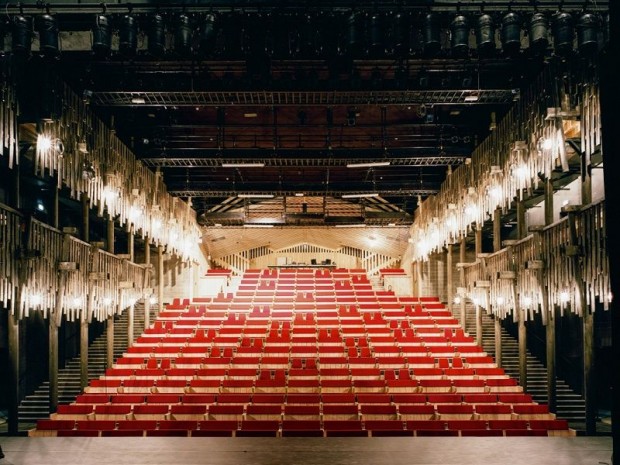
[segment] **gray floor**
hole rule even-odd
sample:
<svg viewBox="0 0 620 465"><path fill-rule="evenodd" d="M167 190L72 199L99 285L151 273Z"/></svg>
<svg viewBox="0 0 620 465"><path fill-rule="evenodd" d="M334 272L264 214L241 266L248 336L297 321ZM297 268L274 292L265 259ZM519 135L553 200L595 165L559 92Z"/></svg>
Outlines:
<svg viewBox="0 0 620 465"><path fill-rule="evenodd" d="M589 437L505 438L210 438L48 438L0 437L0 443L6 458L0 460L0 465L44 464L81 465L109 464L118 465L194 464L311 465L384 465L420 465L427 464L456 465L602 465L611 463L612 438L608 436Z"/></svg>

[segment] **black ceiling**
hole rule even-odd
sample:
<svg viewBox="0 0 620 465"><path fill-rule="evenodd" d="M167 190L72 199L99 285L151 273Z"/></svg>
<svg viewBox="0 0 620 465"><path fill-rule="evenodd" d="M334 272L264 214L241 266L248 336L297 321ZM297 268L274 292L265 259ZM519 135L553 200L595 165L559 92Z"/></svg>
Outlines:
<svg viewBox="0 0 620 465"><path fill-rule="evenodd" d="M344 194L378 194L392 210L405 213L399 221L409 222L419 200L437 191L449 170L463 163L549 59L565 59L578 52L554 50L552 42L538 51L525 40L536 10L551 22L558 14L558 2L490 2L467 5L457 14L455 2L420 2L375 2L322 6L318 3L300 6L285 2L259 3L235 2L156 6L148 2L125 5L108 5L105 9L113 41L111 49L93 51L93 32L102 32L94 18L104 12L101 6L59 4L48 7L61 32L60 50L28 55L22 89L45 89L44 78L56 72L76 89L147 165L162 171L165 183L174 195L189 197L199 214L241 207L230 199L240 194L339 198ZM495 26L494 40L482 45L478 20L486 13ZM509 14L517 14L520 44L508 43ZM439 43L429 39L428 14L435 14ZM576 20L584 5L564 1L564 7ZM23 15L34 18L35 30L42 12L27 4ZM458 16L469 22L460 31ZM354 169L346 165L361 163L368 164ZM42 95L31 91L33 101ZM263 167L244 167L257 162ZM361 199L348 200L357 206Z"/></svg>

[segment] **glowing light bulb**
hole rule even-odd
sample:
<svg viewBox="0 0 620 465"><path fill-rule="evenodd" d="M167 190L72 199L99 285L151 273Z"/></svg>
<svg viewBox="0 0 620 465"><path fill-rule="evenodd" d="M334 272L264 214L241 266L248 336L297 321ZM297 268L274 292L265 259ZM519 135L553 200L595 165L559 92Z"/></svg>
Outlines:
<svg viewBox="0 0 620 465"><path fill-rule="evenodd" d="M142 211L139 207L133 206L132 206L129 211L129 212L128 216L131 221L134 221L138 219L142 216Z"/></svg>
<svg viewBox="0 0 620 465"><path fill-rule="evenodd" d="M532 303L532 298L527 296L526 296L522 298L522 305L526 307L529 307Z"/></svg>
<svg viewBox="0 0 620 465"><path fill-rule="evenodd" d="M513 175L518 179L522 180L526 179L528 174L528 170L526 166L522 165L516 167L513 171Z"/></svg>
<svg viewBox="0 0 620 465"><path fill-rule="evenodd" d="M152 295L149 299L149 303L152 305L156 304L157 302L157 298L153 296Z"/></svg>
<svg viewBox="0 0 620 465"><path fill-rule="evenodd" d="M502 190L500 186L494 186L489 189L489 196L494 199L499 200L497 199L501 199L502 195Z"/></svg>
<svg viewBox="0 0 620 465"><path fill-rule="evenodd" d="M560 301L563 303L567 303L570 299L570 294L567 292L569 291L562 291L560 294Z"/></svg>
<svg viewBox="0 0 620 465"><path fill-rule="evenodd" d="M453 300L454 304L458 304L457 305L461 303L461 297L459 296L455 296Z"/></svg>
<svg viewBox="0 0 620 465"><path fill-rule="evenodd" d="M51 149L52 145L52 141L50 137L46 135L38 135L37 140L37 148L41 151L47 151Z"/></svg>
<svg viewBox="0 0 620 465"><path fill-rule="evenodd" d="M42 296L39 294L34 294L30 297L30 301L31 305L36 306L40 305L42 302Z"/></svg>
<svg viewBox="0 0 620 465"><path fill-rule="evenodd" d="M499 296L500 297L497 297L496 301L497 305L503 305L505 303L505 299L503 297Z"/></svg>
<svg viewBox="0 0 620 465"><path fill-rule="evenodd" d="M541 142L541 146L544 150L548 150L552 149L553 145L553 140L550 138L543 138Z"/></svg>
<svg viewBox="0 0 620 465"><path fill-rule="evenodd" d="M112 301L112 299L107 297L103 299L103 304L107 306L111 305Z"/></svg>
<svg viewBox="0 0 620 465"><path fill-rule="evenodd" d="M81 302L81 299L77 297L76 297L72 299L72 306L74 307L76 307L80 306Z"/></svg>
<svg viewBox="0 0 620 465"><path fill-rule="evenodd" d="M114 189L110 187L106 187L103 191L103 195L105 202L110 203L116 200L118 196L118 192Z"/></svg>

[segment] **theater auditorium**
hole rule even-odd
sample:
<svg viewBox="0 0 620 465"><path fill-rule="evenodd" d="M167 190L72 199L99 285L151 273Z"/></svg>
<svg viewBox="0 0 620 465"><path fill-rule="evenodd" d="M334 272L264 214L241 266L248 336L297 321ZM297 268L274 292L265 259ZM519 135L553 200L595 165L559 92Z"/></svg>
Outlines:
<svg viewBox="0 0 620 465"><path fill-rule="evenodd" d="M0 464L167 464L171 463L256 464L611 464L618 439L619 333L620 257L616 211L620 196L614 173L619 167L614 113L618 104L613 46L617 33L617 6L608 0L403 0L294 2L261 0L105 2L68 0L4 2L0 29Z"/></svg>

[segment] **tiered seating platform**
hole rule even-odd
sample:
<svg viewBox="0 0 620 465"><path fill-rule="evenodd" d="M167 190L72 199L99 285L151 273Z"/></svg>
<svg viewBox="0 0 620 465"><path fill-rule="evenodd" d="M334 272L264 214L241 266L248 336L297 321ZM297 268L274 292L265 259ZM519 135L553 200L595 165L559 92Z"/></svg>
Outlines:
<svg viewBox="0 0 620 465"><path fill-rule="evenodd" d="M566 421L555 418L545 405L536 404L474 341L436 297L400 297L389 291L375 291L363 270L284 269L248 270L242 277L238 292L205 299L175 299L101 378L92 381L72 405L61 405L49 419L39 421L29 436L269 436L276 437L301 436L574 436Z"/></svg>

